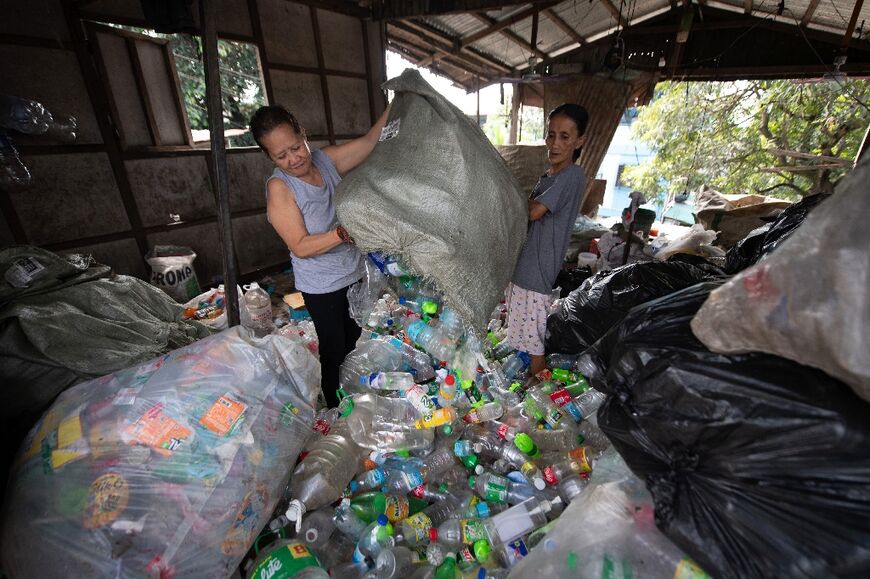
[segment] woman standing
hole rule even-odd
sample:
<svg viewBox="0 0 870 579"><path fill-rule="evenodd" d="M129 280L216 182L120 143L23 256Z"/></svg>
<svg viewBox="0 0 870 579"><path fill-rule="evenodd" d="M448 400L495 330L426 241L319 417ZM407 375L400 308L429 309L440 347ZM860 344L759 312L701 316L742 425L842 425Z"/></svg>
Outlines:
<svg viewBox="0 0 870 579"><path fill-rule="evenodd" d="M321 384L328 407L338 406L339 370L346 355L354 348L361 331L348 313L347 289L362 277L362 257L345 229L338 223L333 199L335 188L343 176L360 164L371 152L376 144L387 117L389 107L366 135L346 143L311 151L304 130L294 116L281 106L268 106L259 108L251 118L250 129L254 138L276 167L267 181L267 218L290 250L296 288L301 291L318 334L322 379Z"/></svg>
<svg viewBox="0 0 870 579"><path fill-rule="evenodd" d="M546 368L544 341L552 288L563 262L586 182L583 170L573 163L579 158L588 122L588 112L577 104L563 104L552 111L548 117L546 143L549 167L546 174L540 178L528 200L528 229L527 238L519 256L508 292L508 339L511 346L531 356L531 373L536 374Z"/></svg>

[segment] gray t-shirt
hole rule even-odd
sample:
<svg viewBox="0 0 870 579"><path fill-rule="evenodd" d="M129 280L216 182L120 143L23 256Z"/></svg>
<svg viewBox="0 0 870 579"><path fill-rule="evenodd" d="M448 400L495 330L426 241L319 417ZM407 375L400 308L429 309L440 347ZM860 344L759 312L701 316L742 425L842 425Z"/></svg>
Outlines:
<svg viewBox="0 0 870 579"><path fill-rule="evenodd" d="M583 170L578 165L570 165L553 176L543 175L538 181L529 199L543 204L549 211L539 220L529 222L527 238L517 262L512 280L514 284L525 289L545 294L550 292L564 260L586 182Z"/></svg>

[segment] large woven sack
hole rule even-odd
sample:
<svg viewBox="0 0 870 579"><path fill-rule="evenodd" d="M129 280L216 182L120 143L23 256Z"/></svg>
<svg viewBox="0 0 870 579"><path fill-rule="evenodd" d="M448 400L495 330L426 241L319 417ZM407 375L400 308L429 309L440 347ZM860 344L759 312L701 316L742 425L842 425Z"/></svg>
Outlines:
<svg viewBox="0 0 870 579"><path fill-rule="evenodd" d="M343 180L336 189L336 205L339 219L364 251L378 250L401 257L415 273L433 282L443 293L447 303L467 322L480 329L486 326L491 311L500 300L511 277L527 232L527 210L526 197L505 163L476 124L427 84L416 71L408 71L382 85L395 93L388 121L380 141L366 161Z"/></svg>

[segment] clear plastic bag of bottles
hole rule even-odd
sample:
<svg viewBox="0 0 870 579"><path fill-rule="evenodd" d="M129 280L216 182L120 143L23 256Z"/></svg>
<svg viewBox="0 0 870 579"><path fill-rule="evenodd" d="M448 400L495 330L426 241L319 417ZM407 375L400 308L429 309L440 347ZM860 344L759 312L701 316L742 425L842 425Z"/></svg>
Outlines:
<svg viewBox="0 0 870 579"><path fill-rule="evenodd" d="M317 384L306 370L317 362L303 346L277 335L256 339L242 328L233 328L138 366L77 385L63 393L30 432L12 466L2 521L2 561L9 577L227 577L234 571L271 515L285 487L292 466L312 429Z"/></svg>

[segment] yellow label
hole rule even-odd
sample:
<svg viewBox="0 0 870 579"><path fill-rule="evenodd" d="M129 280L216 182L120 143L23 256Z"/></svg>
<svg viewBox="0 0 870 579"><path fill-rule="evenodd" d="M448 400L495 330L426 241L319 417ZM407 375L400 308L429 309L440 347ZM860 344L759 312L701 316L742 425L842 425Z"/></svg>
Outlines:
<svg viewBox="0 0 870 579"><path fill-rule="evenodd" d="M127 506L129 497L129 489L127 481L122 475L115 473L106 473L98 478L91 484L84 513L84 519L83 523L85 528L93 529L105 526L115 520Z"/></svg>
<svg viewBox="0 0 870 579"><path fill-rule="evenodd" d="M58 427L58 448L63 448L69 446L82 438L82 429L80 417L78 414L62 421Z"/></svg>
<svg viewBox="0 0 870 579"><path fill-rule="evenodd" d="M286 546L293 557L298 559L299 558L311 557L311 554L305 545L297 543Z"/></svg>

